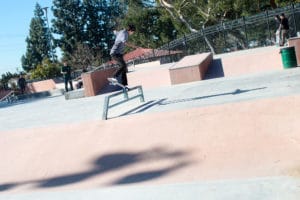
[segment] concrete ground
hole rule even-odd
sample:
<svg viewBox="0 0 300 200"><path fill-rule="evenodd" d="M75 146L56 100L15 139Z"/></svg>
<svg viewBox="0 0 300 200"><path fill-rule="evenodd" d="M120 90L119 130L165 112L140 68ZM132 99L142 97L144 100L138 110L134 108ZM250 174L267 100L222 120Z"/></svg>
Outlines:
<svg viewBox="0 0 300 200"><path fill-rule="evenodd" d="M284 70L276 70L232 77L226 77L172 86L150 87L144 90L146 101L142 103L137 99L109 111L109 120L102 120L103 105L106 94L81 99L65 100L63 96L58 95L36 100L26 100L13 104L0 106L0 199L112 199L218 199L222 200L245 199L300 199L300 127L300 68Z"/></svg>

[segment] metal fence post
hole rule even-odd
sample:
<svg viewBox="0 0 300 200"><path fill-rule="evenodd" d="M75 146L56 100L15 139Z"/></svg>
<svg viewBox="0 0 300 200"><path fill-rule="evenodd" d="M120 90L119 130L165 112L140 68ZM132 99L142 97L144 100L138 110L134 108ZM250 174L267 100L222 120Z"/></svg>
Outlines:
<svg viewBox="0 0 300 200"><path fill-rule="evenodd" d="M170 50L170 42L168 42L168 48L169 58L171 53Z"/></svg>
<svg viewBox="0 0 300 200"><path fill-rule="evenodd" d="M248 43L249 45L248 39L247 30L245 17L243 16L242 20L243 18L243 23L244 27L243 25L246 39L246 47L249 48L249 47Z"/></svg>
<svg viewBox="0 0 300 200"><path fill-rule="evenodd" d="M203 36L205 43L204 41L204 46L205 52L207 48L207 44L205 39L206 35L205 34L203 26L201 29L201 32Z"/></svg>
<svg viewBox="0 0 300 200"><path fill-rule="evenodd" d="M293 21L296 35L298 30L297 28L297 25L295 17L295 10L294 3L292 3L292 9Z"/></svg>
<svg viewBox="0 0 300 200"><path fill-rule="evenodd" d="M172 63L173 61L171 54L170 46L170 42L168 42L168 48L169 56L168 60L169 60L169 58Z"/></svg>
<svg viewBox="0 0 300 200"><path fill-rule="evenodd" d="M267 23L269 34L269 38L271 42L272 40L272 36L270 28L269 14L268 10L266 10Z"/></svg>
<svg viewBox="0 0 300 200"><path fill-rule="evenodd" d="M223 30L223 34L224 46L225 48L223 48L223 53L224 51L224 49L227 49L226 35L226 27L223 21L221 22Z"/></svg>
<svg viewBox="0 0 300 200"><path fill-rule="evenodd" d="M185 55L188 55L188 51L187 40L185 34L184 35L184 43L183 41L185 50Z"/></svg>

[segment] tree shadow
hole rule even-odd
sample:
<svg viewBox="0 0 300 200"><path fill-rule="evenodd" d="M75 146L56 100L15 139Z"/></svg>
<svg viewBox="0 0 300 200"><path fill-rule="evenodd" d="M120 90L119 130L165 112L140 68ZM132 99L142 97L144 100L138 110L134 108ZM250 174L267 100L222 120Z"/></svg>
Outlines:
<svg viewBox="0 0 300 200"><path fill-rule="evenodd" d="M130 184L147 181L153 179L166 175L185 166L189 164L189 162L181 162L162 169L154 170L150 171L140 172L128 175L122 178L115 181L116 182L110 183L113 185Z"/></svg>
<svg viewBox="0 0 300 200"><path fill-rule="evenodd" d="M14 188L21 185L30 184L34 184L36 188L44 188L59 187L67 185L74 184L86 180L95 176L103 175L108 172L113 172L122 169L130 167L135 164L146 164L152 161L155 162L162 160L168 160L174 163L179 163L169 167L155 170L154 171L138 172L133 172L133 173L120 178L112 184L123 184L136 182L140 182L148 180L162 176L182 167L186 166L188 162L186 161L189 154L189 152L185 151L180 151L172 150L162 147L157 147L148 150L137 152L116 152L110 153L103 155L96 159L92 161L92 167L88 170L76 173L62 175L40 180L31 180L22 182L12 183L7 183L0 185L0 192L6 191Z"/></svg>
<svg viewBox="0 0 300 200"><path fill-rule="evenodd" d="M155 162L158 160L170 159L179 160L184 159L189 154L184 151L179 151L169 150L165 148L159 147L148 150L140 152L117 152L104 155L93 161L92 165L93 167L89 170L77 173L69 174L46 179L44 180L36 180L31 182L35 184L37 188L57 187L77 183L85 180L95 176L129 167L134 164L142 164L151 161ZM151 179L157 177L165 175L171 171L183 166L185 165L175 166L151 172L141 173L134 173L126 178L127 177L122 178L114 184L125 184L126 182L130 183L134 180L139 182Z"/></svg>
<svg viewBox="0 0 300 200"><path fill-rule="evenodd" d="M17 186L19 184L13 183L8 183L4 184L1 184L0 187L0 192L11 189Z"/></svg>
<svg viewBox="0 0 300 200"><path fill-rule="evenodd" d="M116 85L112 85L108 83L96 94L99 95L100 95L114 92L122 90L122 89L121 87Z"/></svg>

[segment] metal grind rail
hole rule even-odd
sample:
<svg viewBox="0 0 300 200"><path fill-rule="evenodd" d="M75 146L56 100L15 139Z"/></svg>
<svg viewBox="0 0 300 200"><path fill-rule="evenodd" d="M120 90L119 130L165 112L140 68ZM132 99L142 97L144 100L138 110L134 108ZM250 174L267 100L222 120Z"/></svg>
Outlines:
<svg viewBox="0 0 300 200"><path fill-rule="evenodd" d="M103 110L103 114L102 118L103 120L107 120L108 113L109 109L117 106L127 102L134 99L139 98L140 98L140 102L144 102L144 96L142 86L136 86L128 89L130 90L128 91L124 88L123 87L122 91L115 93L105 97L104 105ZM124 95L124 99L111 105L108 104L110 104L110 100L111 98L119 96L120 95ZM135 90L139 91L137 92L139 93L131 97L129 96L129 92L131 92Z"/></svg>

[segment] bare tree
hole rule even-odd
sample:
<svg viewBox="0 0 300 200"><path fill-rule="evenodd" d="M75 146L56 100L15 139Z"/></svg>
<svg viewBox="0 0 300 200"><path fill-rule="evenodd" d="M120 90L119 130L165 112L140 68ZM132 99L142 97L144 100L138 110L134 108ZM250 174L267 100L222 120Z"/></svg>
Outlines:
<svg viewBox="0 0 300 200"><path fill-rule="evenodd" d="M72 53L71 58L71 64L77 69L84 69L90 66L95 66L100 64L101 58L102 57L100 51L99 51L96 49L91 49L88 45L79 43L76 46L76 50Z"/></svg>

